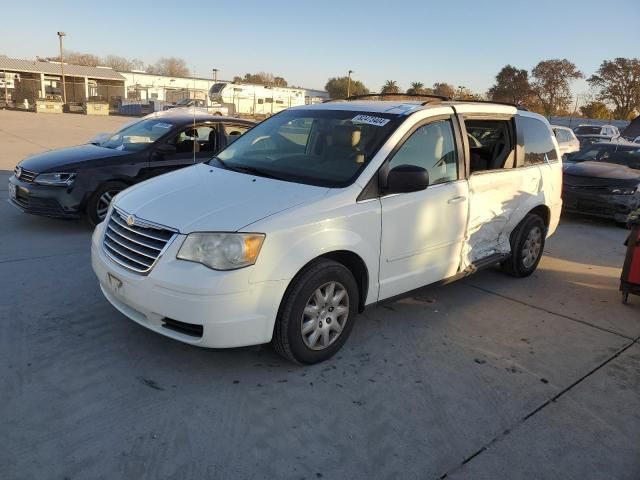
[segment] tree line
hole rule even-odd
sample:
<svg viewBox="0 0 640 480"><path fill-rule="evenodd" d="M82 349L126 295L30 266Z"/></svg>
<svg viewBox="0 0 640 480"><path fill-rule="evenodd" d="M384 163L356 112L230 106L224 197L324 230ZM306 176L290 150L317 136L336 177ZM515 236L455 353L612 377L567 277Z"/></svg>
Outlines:
<svg viewBox="0 0 640 480"><path fill-rule="evenodd" d="M447 83L436 83L431 87L427 87L421 82L412 82L404 93L395 80L387 80L379 90L381 94L400 93L427 95L440 95L456 99L477 100L485 99L517 104L546 116L563 115L570 116L578 105L574 100L570 87L573 80L586 77L573 63L566 59L552 59L539 62L530 72L510 65L504 66L496 76L495 84L484 94L475 93L462 86L456 87ZM604 60L596 72L586 79L591 88L591 93L576 96L578 101L583 96L583 104L579 107L583 117L609 119L630 119L640 111L640 59L619 57L612 60ZM324 88L332 98L346 98L349 80L347 76L330 78ZM360 81L351 78L350 95L360 95L370 93L369 89Z"/></svg>
<svg viewBox="0 0 640 480"><path fill-rule="evenodd" d="M136 58L129 59L125 57L112 54L102 57L89 53L85 53L70 51L64 51L63 58L65 63L86 66L107 66L117 71L123 71L140 70L152 74L179 77L189 77L191 73L184 59L175 57L163 57L157 60L155 63L147 64L141 60ZM52 57L36 57L41 61L60 61L60 56L54 56Z"/></svg>

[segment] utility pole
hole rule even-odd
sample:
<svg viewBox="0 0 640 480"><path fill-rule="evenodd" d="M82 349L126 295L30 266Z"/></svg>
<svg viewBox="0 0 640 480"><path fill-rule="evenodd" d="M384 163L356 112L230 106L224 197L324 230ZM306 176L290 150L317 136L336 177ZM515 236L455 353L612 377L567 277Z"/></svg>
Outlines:
<svg viewBox="0 0 640 480"><path fill-rule="evenodd" d="M61 71L61 75L63 91L63 103L65 104L67 103L66 98L66 87L64 73L64 68L63 45L63 38L66 34L65 32L59 31L56 33L59 37L60 60Z"/></svg>
<svg viewBox="0 0 640 480"><path fill-rule="evenodd" d="M8 93L7 76L6 69L4 72L3 83L4 81L4 107L7 108L8 108Z"/></svg>
<svg viewBox="0 0 640 480"><path fill-rule="evenodd" d="M348 82L347 97L350 97L351 95L351 74L354 73L352 70L348 70Z"/></svg>

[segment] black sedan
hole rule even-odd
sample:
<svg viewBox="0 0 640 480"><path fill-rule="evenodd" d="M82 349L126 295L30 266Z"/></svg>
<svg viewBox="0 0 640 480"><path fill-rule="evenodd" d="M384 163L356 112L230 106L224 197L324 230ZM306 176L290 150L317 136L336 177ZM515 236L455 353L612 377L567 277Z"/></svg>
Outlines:
<svg viewBox="0 0 640 480"><path fill-rule="evenodd" d="M219 151L253 126L254 122L240 119L223 117L186 109L173 109L166 112L154 113L126 126L115 134L89 144L50 151L27 158L18 164L9 180L9 202L28 213L51 217L76 218L86 214L90 222L95 225L104 219L112 199L117 193L136 183L167 172L208 160Z"/></svg>
<svg viewBox="0 0 640 480"><path fill-rule="evenodd" d="M612 219L621 224L625 224L629 213L640 206L640 146L618 145L608 143L591 145L572 156L563 166L563 209L567 211L592 216Z"/></svg>

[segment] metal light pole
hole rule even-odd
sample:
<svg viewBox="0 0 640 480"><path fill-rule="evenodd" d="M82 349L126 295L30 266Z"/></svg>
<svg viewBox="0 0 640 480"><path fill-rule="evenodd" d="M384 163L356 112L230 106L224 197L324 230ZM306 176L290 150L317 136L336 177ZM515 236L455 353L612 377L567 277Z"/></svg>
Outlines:
<svg viewBox="0 0 640 480"><path fill-rule="evenodd" d="M458 86L459 92L459 99L462 99L462 94L465 87L460 85Z"/></svg>
<svg viewBox="0 0 640 480"><path fill-rule="evenodd" d="M60 59L61 72L63 92L63 103L65 104L67 103L66 98L66 87L64 75L64 69L63 46L63 37L67 34L64 32L58 30L57 34L59 37Z"/></svg>
<svg viewBox="0 0 640 480"><path fill-rule="evenodd" d="M8 91L7 78L6 69L3 74L4 76L4 107L7 108L8 108Z"/></svg>
<svg viewBox="0 0 640 480"><path fill-rule="evenodd" d="M347 97L350 97L351 95L351 74L354 73L352 70L349 70L348 73L348 82Z"/></svg>
<svg viewBox="0 0 640 480"><path fill-rule="evenodd" d="M578 113L577 112L580 97L586 98L590 95L587 93L577 93L575 97L575 105L570 117L569 126L570 129L571 127L574 116Z"/></svg>
<svg viewBox="0 0 640 480"><path fill-rule="evenodd" d="M213 75L213 79L214 83L217 82L217 77L218 69L214 68L212 69Z"/></svg>

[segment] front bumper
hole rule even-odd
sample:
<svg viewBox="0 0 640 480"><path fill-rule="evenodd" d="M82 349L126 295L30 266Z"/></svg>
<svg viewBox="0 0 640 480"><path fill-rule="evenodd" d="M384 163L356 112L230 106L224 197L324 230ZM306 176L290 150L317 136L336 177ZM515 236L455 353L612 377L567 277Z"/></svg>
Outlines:
<svg viewBox="0 0 640 480"><path fill-rule="evenodd" d="M637 193L633 195L619 195L600 193L591 193L582 191L578 191L565 187L563 191L563 210L568 212L581 214L594 217L612 219L618 222L624 223L631 212L640 206L640 195Z"/></svg>
<svg viewBox="0 0 640 480"><path fill-rule="evenodd" d="M176 254L185 236L180 234L167 249L148 275L140 275L126 269L110 260L102 249L104 223L95 228L92 241L92 267L98 278L103 295L115 308L132 320L147 328L170 338L201 347L221 348L245 346L266 343L271 340L276 315L288 281L282 280L257 283L250 283L248 270L253 267L227 272L215 271L196 263L177 260Z"/></svg>
<svg viewBox="0 0 640 480"><path fill-rule="evenodd" d="M76 199L72 188L39 185L34 183L29 183L19 180L13 174L9 179L9 202L26 213L48 217L61 218L79 218L82 214L80 199Z"/></svg>

